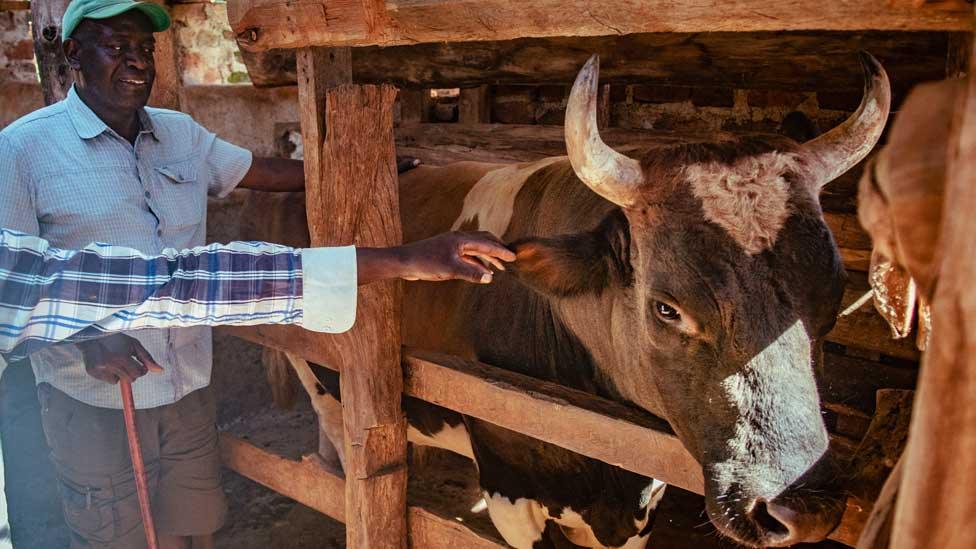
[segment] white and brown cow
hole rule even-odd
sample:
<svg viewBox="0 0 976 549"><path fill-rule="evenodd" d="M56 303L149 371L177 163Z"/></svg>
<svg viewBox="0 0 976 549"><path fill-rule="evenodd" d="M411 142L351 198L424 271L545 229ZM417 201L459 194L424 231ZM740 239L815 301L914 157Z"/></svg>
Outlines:
<svg viewBox="0 0 976 549"><path fill-rule="evenodd" d="M749 546L783 546L822 539L839 523L844 499L831 484L836 472L829 456L816 379L822 337L833 327L845 284L845 271L817 200L820 188L859 162L879 140L890 107L888 77L874 58L863 54L867 90L859 110L840 126L805 144L777 137L714 140L616 152L603 143L596 128L598 61L594 56L582 69L571 92L566 117L567 156L514 165L463 162L442 167L420 167L402 176L400 201L406 242L452 229L490 231L511 243L519 259L489 287L454 283L409 283L404 293L403 343L456 354L643 408L666 419L705 472L707 514L721 533ZM508 543L516 547L645 547L652 512L663 492L664 484L477 420L408 399L411 440L442 446L475 459L491 517Z"/></svg>

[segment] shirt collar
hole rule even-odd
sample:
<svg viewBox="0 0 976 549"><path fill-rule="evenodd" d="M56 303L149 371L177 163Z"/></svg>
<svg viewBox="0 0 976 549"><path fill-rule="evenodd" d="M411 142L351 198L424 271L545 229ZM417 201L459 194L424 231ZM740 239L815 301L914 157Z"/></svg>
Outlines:
<svg viewBox="0 0 976 549"><path fill-rule="evenodd" d="M95 137L110 129L79 97L73 84L65 101L65 107L80 138L90 139ZM151 117L144 108L139 110L138 115L141 127L140 133L148 133L157 138Z"/></svg>

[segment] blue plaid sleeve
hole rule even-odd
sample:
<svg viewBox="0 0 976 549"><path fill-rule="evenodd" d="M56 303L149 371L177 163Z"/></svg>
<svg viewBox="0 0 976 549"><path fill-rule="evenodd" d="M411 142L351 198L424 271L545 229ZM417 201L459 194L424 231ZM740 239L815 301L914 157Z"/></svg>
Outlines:
<svg viewBox="0 0 976 549"><path fill-rule="evenodd" d="M81 340L100 336L107 332L147 328L234 324L301 323L303 318L303 289L302 250L261 242L237 242L226 245L213 245L181 251L165 250L159 256L147 256L131 249L95 243L77 252L51 248L44 239L0 228L0 353L13 360L25 357L38 348L57 342Z"/></svg>

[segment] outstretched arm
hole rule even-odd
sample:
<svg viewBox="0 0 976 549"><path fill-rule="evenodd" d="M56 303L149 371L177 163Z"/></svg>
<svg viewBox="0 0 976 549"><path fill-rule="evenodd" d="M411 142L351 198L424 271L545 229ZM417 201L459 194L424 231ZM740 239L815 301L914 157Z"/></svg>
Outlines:
<svg viewBox="0 0 976 549"><path fill-rule="evenodd" d="M225 245L216 244L182 251L168 250L151 257L131 249L95 243L77 252L52 248L45 240L0 228L0 352L18 360L40 347L62 341L79 341L97 338L107 333L137 329L210 325L299 324L316 331L339 332L349 328L355 318L356 286L381 279L442 280L456 279L488 283L492 272L477 259L502 268L501 261L514 261L514 255L490 235L449 233L397 248L356 250L352 247L299 249L258 242L237 242ZM118 352L88 346L85 353L93 362L105 362Z"/></svg>

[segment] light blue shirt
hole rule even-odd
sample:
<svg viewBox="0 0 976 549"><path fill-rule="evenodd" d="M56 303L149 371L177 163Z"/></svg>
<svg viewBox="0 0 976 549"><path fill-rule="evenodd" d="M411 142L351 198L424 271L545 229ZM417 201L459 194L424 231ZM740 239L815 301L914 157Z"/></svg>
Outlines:
<svg viewBox="0 0 976 549"><path fill-rule="evenodd" d="M251 166L251 152L221 140L183 113L147 107L140 115L142 129L133 146L104 123L71 88L67 99L29 114L0 131L0 226L42 237L58 248L77 249L96 241L133 248L148 254L158 254L165 248L185 249L205 244L207 195L223 197L233 190ZM140 409L174 403L190 392L209 385L212 363L211 335L208 327L145 330L132 333L165 369L163 374L143 377L133 385L135 400ZM80 352L74 345L35 352L32 362L38 383L47 382L76 399L95 407L122 408L117 388L86 375Z"/></svg>

